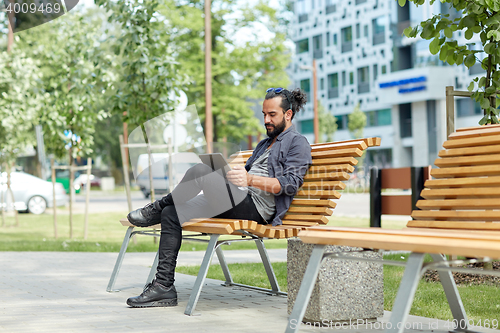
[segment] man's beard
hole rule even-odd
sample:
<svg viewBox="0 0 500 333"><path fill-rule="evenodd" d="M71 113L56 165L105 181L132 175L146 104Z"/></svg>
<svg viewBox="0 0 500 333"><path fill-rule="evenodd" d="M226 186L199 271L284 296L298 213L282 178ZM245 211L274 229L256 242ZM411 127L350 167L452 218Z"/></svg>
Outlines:
<svg viewBox="0 0 500 333"><path fill-rule="evenodd" d="M267 126L273 126L273 129L267 129L266 127L267 133L267 135L272 139L276 138L277 136L283 132L286 126L285 118L283 118L283 120L280 124L276 125L268 124L264 124Z"/></svg>

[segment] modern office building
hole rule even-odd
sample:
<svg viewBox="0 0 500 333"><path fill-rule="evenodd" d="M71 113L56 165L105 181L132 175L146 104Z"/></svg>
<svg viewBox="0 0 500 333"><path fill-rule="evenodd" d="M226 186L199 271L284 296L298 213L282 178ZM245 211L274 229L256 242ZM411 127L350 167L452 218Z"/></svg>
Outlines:
<svg viewBox="0 0 500 333"><path fill-rule="evenodd" d="M309 93L311 102L313 94L312 72L308 68L316 58L317 68L318 100L325 110L337 118L338 129L335 133L334 140L346 140L352 138L347 128L348 116L358 104L367 117L367 126L362 134L366 137L377 136L382 137L381 146L377 149L371 148L365 161L369 165L384 167L426 166L433 163L446 138L445 86L453 86L458 90L466 90L471 79L484 72L478 64L469 69L464 66L448 66L428 51L429 41L418 38L407 38L401 35L406 26L413 26L437 13L449 14L453 18L460 14L437 0L432 6L427 3L418 7L408 3L401 8L395 0L294 0L293 4L294 14L290 35L296 46L290 72L294 87L300 87ZM482 116L482 111L468 98L456 98L455 104L457 128L477 125ZM305 112L297 115L296 124L299 131L308 137L310 142L314 142L313 125L313 103L308 103ZM466 41L459 31L453 36L462 43L475 41Z"/></svg>

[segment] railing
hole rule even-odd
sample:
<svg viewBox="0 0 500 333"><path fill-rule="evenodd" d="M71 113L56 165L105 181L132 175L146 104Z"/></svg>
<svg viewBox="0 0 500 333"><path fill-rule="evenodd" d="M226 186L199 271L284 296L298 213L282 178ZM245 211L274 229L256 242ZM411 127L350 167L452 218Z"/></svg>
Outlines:
<svg viewBox="0 0 500 333"><path fill-rule="evenodd" d="M304 22L308 20L308 14L302 14L298 16L299 23L300 23Z"/></svg>
<svg viewBox="0 0 500 333"><path fill-rule="evenodd" d="M374 46L375 45L381 44L385 42L385 32L380 32L382 33L373 34L372 42Z"/></svg>
<svg viewBox="0 0 500 333"><path fill-rule="evenodd" d="M328 98L330 99L334 98L338 98L339 96L339 91L338 87L334 87L336 88L329 88L328 91Z"/></svg>
<svg viewBox="0 0 500 333"><path fill-rule="evenodd" d="M359 83L358 86L358 94L364 93L368 93L370 90L370 86L369 82L364 82L366 83Z"/></svg>
<svg viewBox="0 0 500 333"><path fill-rule="evenodd" d="M336 12L336 5L334 4L335 5L330 5L326 6L326 10L325 8L326 14L328 14Z"/></svg>
<svg viewBox="0 0 500 333"><path fill-rule="evenodd" d="M323 51L322 49L318 49L313 51L313 58L316 59L322 59L323 57Z"/></svg>
<svg viewBox="0 0 500 333"><path fill-rule="evenodd" d="M341 52L344 53L352 51L353 47L352 45L352 41L348 41L350 42L342 42Z"/></svg>

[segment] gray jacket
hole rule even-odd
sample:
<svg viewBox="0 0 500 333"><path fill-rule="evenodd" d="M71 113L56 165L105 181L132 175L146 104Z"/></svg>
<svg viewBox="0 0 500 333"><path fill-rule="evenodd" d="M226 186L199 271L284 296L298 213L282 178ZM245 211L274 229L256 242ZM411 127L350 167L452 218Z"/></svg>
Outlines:
<svg viewBox="0 0 500 333"><path fill-rule="evenodd" d="M294 125L280 134L271 148L268 160L268 165L269 177L273 178L277 178L281 186L281 191L275 197L276 212L272 222L273 226L282 225L282 219L288 210L295 195L302 184L303 180L308 168L312 164L311 149L310 145L305 137L296 131ZM259 142L252 155L247 161L245 168L248 172L252 164L265 150L273 142L270 137Z"/></svg>

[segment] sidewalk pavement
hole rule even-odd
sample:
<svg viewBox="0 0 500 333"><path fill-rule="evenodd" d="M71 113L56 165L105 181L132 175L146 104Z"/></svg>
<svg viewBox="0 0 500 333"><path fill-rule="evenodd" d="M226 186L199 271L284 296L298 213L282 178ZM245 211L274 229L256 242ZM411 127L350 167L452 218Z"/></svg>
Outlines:
<svg viewBox="0 0 500 333"><path fill-rule="evenodd" d="M117 254L112 253L58 252L1 252L0 259L0 332L138 332L284 332L288 319L286 298L281 296L271 296L261 292L247 290L237 287L221 287L221 281L207 279L196 308L197 316L185 316L184 310L196 277L176 274L176 287L179 294L179 306L168 308L129 308L125 302L127 298L141 293L155 253L127 253L122 268L115 285L121 291L109 293L105 291ZM332 324L324 328L303 326L300 332L342 331L347 333L362 332L382 332L381 326L388 321L390 312L371 327L380 329L370 329L363 325L352 324L336 330ZM432 319L410 316L408 327L414 327L404 332L446 332L446 322ZM258 259L257 250L252 257L248 251L225 251L228 261L250 261ZM199 264L202 252L181 252L178 265ZM272 260L284 260L286 255L284 250L270 250ZM500 331L479 328L481 332L496 333Z"/></svg>

